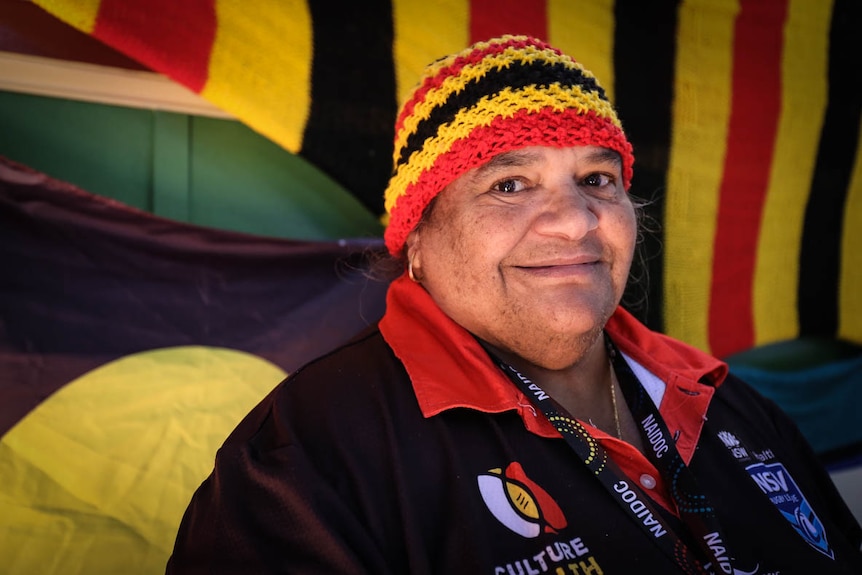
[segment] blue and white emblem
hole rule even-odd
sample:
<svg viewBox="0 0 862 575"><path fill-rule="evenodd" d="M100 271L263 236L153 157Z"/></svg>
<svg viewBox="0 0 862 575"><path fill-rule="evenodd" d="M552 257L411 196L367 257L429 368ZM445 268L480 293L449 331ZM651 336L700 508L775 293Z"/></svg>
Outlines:
<svg viewBox="0 0 862 575"><path fill-rule="evenodd" d="M755 463L745 468L758 486L789 522L800 536L813 547L825 555L834 560L834 552L829 546L824 527L793 479L781 463Z"/></svg>

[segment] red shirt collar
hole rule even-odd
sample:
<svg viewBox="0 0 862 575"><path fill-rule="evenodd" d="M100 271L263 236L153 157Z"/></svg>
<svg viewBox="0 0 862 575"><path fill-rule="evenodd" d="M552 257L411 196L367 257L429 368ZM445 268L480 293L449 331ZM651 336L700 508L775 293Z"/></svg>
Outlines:
<svg viewBox="0 0 862 575"><path fill-rule="evenodd" d="M491 413L517 410L529 431L546 437L559 437L558 433L544 417L537 415L529 400L506 377L472 335L444 314L422 287L403 275L391 283L387 296L387 310L380 324L381 333L407 370L423 415L428 418L448 409L463 407ZM725 379L728 369L726 364L688 345L650 330L622 308L618 308L605 328L621 351L665 382L666 387L660 410L671 432L679 431L678 449L685 462L689 461L699 436L703 418L715 388Z"/></svg>

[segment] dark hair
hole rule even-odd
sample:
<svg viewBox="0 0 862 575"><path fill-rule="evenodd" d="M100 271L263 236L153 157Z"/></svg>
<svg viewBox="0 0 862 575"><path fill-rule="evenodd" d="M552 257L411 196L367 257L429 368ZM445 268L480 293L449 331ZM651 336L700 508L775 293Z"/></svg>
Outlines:
<svg viewBox="0 0 862 575"><path fill-rule="evenodd" d="M406 269L408 257L407 256L408 247L406 241L397 256L387 253L389 252L369 254L368 261L369 261L368 274L370 278L379 281L392 281L402 274ZM423 210L419 221L413 229L418 229L426 224L440 194L436 194L428 203Z"/></svg>
<svg viewBox="0 0 862 575"><path fill-rule="evenodd" d="M630 193L630 198L635 211L637 232L632 262L621 304L629 311L643 310L645 313L648 306L649 282L649 261L657 254L647 254L645 238L649 235L659 232L660 223L649 214L646 208L654 202Z"/></svg>

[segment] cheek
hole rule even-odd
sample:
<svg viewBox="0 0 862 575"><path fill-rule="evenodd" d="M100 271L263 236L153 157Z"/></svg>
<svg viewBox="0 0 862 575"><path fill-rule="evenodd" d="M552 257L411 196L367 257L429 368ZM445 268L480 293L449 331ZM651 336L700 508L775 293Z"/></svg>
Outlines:
<svg viewBox="0 0 862 575"><path fill-rule="evenodd" d="M439 262L443 268L439 271L449 275L450 279L457 279L460 284L468 283L475 284L480 276L487 274L490 256L486 248L489 243L488 238L481 226L481 222L473 218L457 222L453 227L453 231L444 238L445 242L438 242L436 249L440 256L437 260L445 260Z"/></svg>
<svg viewBox="0 0 862 575"><path fill-rule="evenodd" d="M618 234L620 238L620 245L625 247L628 251L633 251L637 236L637 222L635 214L627 212L622 214L618 223Z"/></svg>
<svg viewBox="0 0 862 575"><path fill-rule="evenodd" d="M617 252L616 261L619 263L617 272L622 276L627 277L629 269L631 265L637 239L637 222L633 207L618 214L614 221L612 229L612 235L614 239L615 248Z"/></svg>
<svg viewBox="0 0 862 575"><path fill-rule="evenodd" d="M498 278L500 256L496 249L501 243L489 226L489 222L475 216L450 219L444 230L438 229L433 230L433 234L423 246L424 271L426 288L435 300L445 308L461 307L465 301L474 307L477 303L475 298L479 292L489 294ZM455 309L448 309L451 315L456 314Z"/></svg>

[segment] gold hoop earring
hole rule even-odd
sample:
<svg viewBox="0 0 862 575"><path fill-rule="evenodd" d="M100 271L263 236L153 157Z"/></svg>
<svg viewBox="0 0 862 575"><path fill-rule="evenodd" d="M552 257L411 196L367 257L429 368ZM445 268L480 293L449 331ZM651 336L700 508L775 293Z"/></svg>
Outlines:
<svg viewBox="0 0 862 575"><path fill-rule="evenodd" d="M412 258L408 260L408 275L409 279L415 283L420 283L414 275Z"/></svg>

